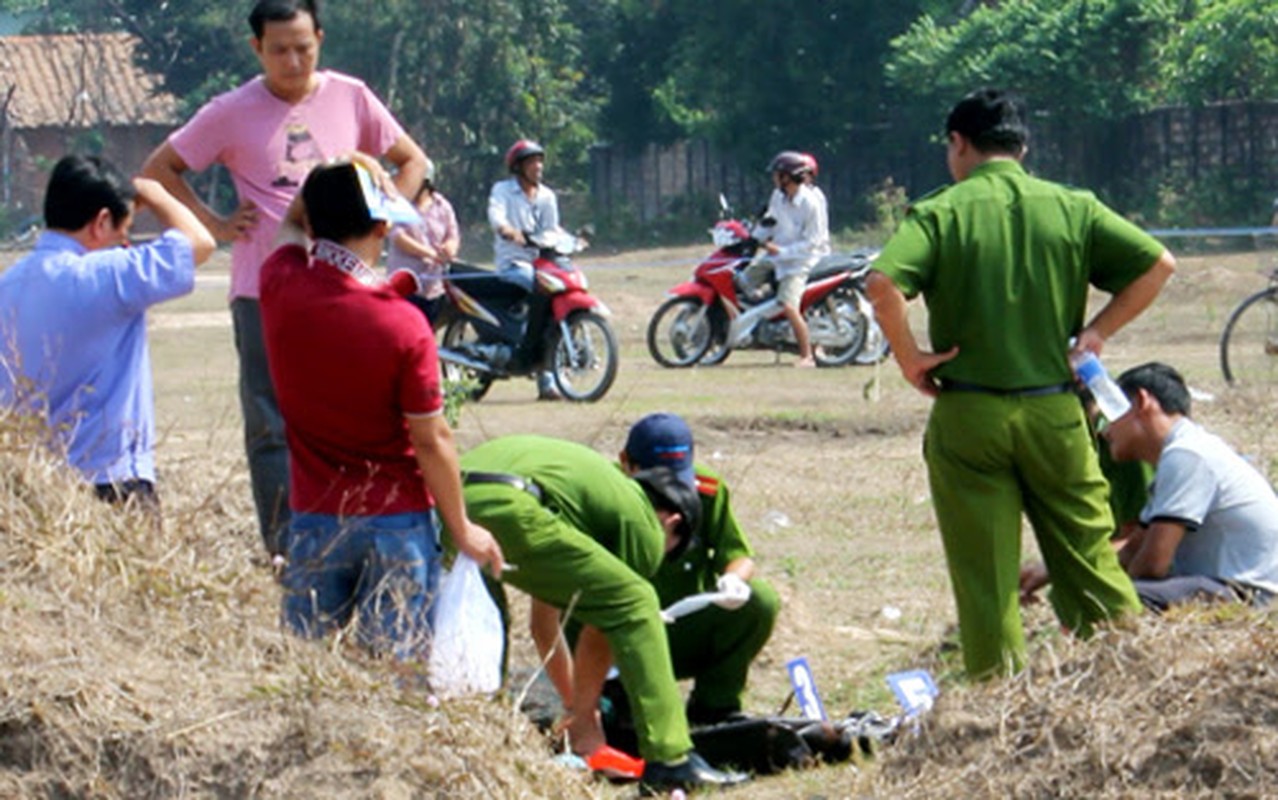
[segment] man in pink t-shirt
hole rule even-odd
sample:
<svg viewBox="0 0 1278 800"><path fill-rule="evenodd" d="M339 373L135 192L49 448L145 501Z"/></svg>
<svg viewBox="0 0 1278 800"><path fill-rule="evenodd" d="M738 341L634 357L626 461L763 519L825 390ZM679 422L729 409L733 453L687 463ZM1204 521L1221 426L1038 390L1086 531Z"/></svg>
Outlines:
<svg viewBox="0 0 1278 800"><path fill-rule="evenodd" d="M252 46L262 66L262 75L208 102L196 115L150 155L141 173L160 182L199 217L220 242L233 242L230 302L240 365L240 396L245 428L245 441L260 531L269 552L279 554L278 535L288 520L288 464L284 432L262 342L258 287L261 265L270 252L283 214L313 165L356 151L384 157L397 168L396 183L402 192L411 193L421 183L428 162L425 155L372 92L359 80L336 72L316 70L323 33L313 0L259 0L250 16ZM195 195L182 175L189 170L201 171L218 162L231 172L240 203L229 217L214 212Z"/></svg>

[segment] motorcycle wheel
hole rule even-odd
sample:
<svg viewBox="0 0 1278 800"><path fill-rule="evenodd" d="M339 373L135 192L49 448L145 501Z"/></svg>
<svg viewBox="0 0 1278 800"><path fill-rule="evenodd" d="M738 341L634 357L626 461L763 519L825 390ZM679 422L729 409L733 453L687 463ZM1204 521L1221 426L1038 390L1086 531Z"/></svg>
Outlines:
<svg viewBox="0 0 1278 800"><path fill-rule="evenodd" d="M727 340L731 322L721 304L717 303L710 308L708 315L711 326L711 342L710 346L699 362L702 366L713 366L723 363L733 351Z"/></svg>
<svg viewBox="0 0 1278 800"><path fill-rule="evenodd" d="M810 307L805 314L813 344L813 356L818 366L825 367L843 366L853 362L865 345L870 321L860 312L855 295L851 291L840 290L831 293L821 302ZM837 340L836 344L820 343L820 339Z"/></svg>
<svg viewBox="0 0 1278 800"><path fill-rule="evenodd" d="M476 402L483 398L491 387L494 378L491 374L479 372L451 362L440 360L445 392L461 386L467 400ZM464 317L455 317L446 323L440 340L444 346L455 349L461 349L466 345L473 345L480 341L478 334L470 321Z"/></svg>
<svg viewBox="0 0 1278 800"><path fill-rule="evenodd" d="M890 353L890 346L877 321L871 320L867 333L866 341L860 352L855 356L854 363L860 365L872 365L881 363L887 359Z"/></svg>
<svg viewBox="0 0 1278 800"><path fill-rule="evenodd" d="M615 379L619 362L619 348L615 334L607 320L595 312L579 311L569 316L565 327L558 324L552 338L550 364L556 385L564 399L577 402L593 402L605 396Z"/></svg>
<svg viewBox="0 0 1278 800"><path fill-rule="evenodd" d="M680 296L667 299L653 315L647 330L647 343L650 354L662 367L677 368L692 366L703 358L713 343L711 326L707 307L696 297Z"/></svg>

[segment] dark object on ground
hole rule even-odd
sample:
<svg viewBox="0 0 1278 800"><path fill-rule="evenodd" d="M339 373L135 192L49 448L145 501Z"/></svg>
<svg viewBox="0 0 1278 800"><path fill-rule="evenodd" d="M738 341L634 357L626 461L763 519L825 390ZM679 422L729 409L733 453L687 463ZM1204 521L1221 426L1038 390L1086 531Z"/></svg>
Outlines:
<svg viewBox="0 0 1278 800"><path fill-rule="evenodd" d="M897 726L896 720L884 718L873 712L855 712L842 719L829 722L797 717L766 716L754 717L745 716L721 724L692 729L693 745L710 764L719 767L731 766L759 775L769 775L792 769L812 767L819 763L830 764L873 755L878 745L893 740Z"/></svg>
<svg viewBox="0 0 1278 800"><path fill-rule="evenodd" d="M872 756L877 746L894 739L898 720L885 718L874 712L853 712L842 719L829 722L799 717L736 715L718 724L694 726L691 733L695 750L713 767L745 770L756 775L770 775L794 768L806 768L821 763L840 763L858 756ZM601 710L608 744L627 753L637 754L637 743L627 697L619 681L611 680L605 683L601 704Z"/></svg>

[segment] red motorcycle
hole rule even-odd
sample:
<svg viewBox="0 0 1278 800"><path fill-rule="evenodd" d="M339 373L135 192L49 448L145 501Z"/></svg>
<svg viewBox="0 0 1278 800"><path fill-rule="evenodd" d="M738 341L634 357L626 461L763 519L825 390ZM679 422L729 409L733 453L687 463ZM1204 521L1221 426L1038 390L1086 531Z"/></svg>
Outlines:
<svg viewBox="0 0 1278 800"><path fill-rule="evenodd" d="M586 277L567 257L583 248L585 241L563 231L555 231L528 238L540 251L533 263L533 288L532 292L493 270L457 263L449 265L445 285L448 301L440 319L439 352L445 379L470 385L470 399L479 400L497 379L549 371L560 394L571 401L592 402L606 395L616 376L619 359L618 343L608 319L612 314L601 300L589 293Z"/></svg>
<svg viewBox="0 0 1278 800"><path fill-rule="evenodd" d="M749 297L743 290L743 273L760 248L760 242L743 220L729 218L719 221L710 232L716 250L695 268L692 280L673 287L647 327L647 344L652 357L667 368L719 364L736 349L760 349L797 353L797 342L775 294L775 280L762 298ZM864 278L878 252L866 250L824 257L811 271L799 306L808 325L814 358L819 366L829 367L881 361L887 354L886 344L864 291ZM727 203L721 198L721 205L727 213Z"/></svg>

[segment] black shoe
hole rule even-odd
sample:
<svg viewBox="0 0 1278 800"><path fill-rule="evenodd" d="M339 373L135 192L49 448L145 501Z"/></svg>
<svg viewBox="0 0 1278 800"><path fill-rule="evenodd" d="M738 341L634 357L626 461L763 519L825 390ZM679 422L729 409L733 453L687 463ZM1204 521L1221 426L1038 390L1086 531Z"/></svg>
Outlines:
<svg viewBox="0 0 1278 800"><path fill-rule="evenodd" d="M709 766L702 757L695 752L690 752L686 760L677 764L650 761L646 763L640 782L640 796L647 796L675 789L692 790L705 787L727 788L749 781L749 776L743 773L720 771Z"/></svg>

